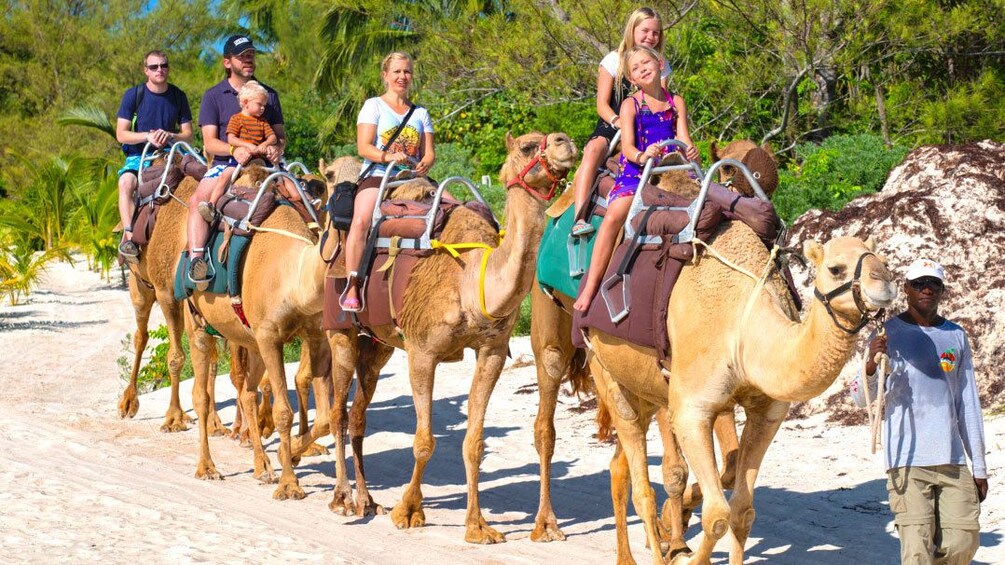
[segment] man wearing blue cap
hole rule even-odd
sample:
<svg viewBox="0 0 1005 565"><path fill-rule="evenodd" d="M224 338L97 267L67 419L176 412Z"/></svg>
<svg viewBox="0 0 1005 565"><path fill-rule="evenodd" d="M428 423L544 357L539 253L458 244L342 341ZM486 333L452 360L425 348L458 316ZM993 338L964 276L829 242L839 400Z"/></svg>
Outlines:
<svg viewBox="0 0 1005 565"><path fill-rule="evenodd" d="M263 118L270 124L278 139L278 144L266 148L260 153L241 147L233 147L227 143L227 126L231 117L241 111L238 93L247 82L254 80L256 50L250 38L243 35L233 35L227 39L223 51L223 64L227 76L219 83L208 89L203 97L199 115L199 123L203 136L205 150L214 157L209 169L189 200L187 233L191 260L189 274L192 281L206 282L208 267L204 248L210 227L197 211L198 204L208 199L219 175L226 169L231 156L239 163L245 164L254 157L262 157L273 163L279 163L286 143L284 121L278 93L267 85L262 84L267 93L267 102Z"/></svg>
<svg viewBox="0 0 1005 565"><path fill-rule="evenodd" d="M945 291L944 267L929 259L918 259L908 267L904 288L908 309L885 323L886 334L871 339L865 370L870 391L876 391L876 354L889 354L891 367L885 399L886 410L883 425L883 439L888 477L887 490L901 545L901 561L905 564L969 564L979 547L979 527L980 503L987 496L988 486L982 415L974 375L970 345L965 330L938 314L938 308ZM865 406L863 376L859 375L851 384L852 399L860 406ZM973 474L967 467L968 455L973 467Z"/></svg>

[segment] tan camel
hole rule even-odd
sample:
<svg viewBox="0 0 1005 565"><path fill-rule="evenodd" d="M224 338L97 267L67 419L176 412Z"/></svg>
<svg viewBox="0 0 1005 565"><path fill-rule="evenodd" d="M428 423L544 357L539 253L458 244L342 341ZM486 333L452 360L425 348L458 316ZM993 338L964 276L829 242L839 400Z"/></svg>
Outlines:
<svg viewBox="0 0 1005 565"><path fill-rule="evenodd" d="M181 344L181 333L183 329L183 304L175 300L173 284L175 271L181 252L186 246L185 219L188 211L183 203L193 191L196 184L195 178L186 177L174 191L175 197L159 209L157 221L149 242L139 257L138 262L130 266L129 291L135 314L137 328L133 338L134 356L129 382L119 402L120 417L134 417L138 410L137 381L143 353L149 338L148 325L150 314L155 302L160 305L166 322L169 345L167 362L171 385L170 403L161 430L165 432L185 431L191 419L182 411L179 399L179 378L185 359ZM208 413L210 433L218 436L226 431L216 413L214 401L212 411Z"/></svg>
<svg viewBox="0 0 1005 565"><path fill-rule="evenodd" d="M399 529L425 525L421 487L423 472L436 444L431 430L432 392L435 370L438 363L460 361L466 348L476 350L477 362L469 394L467 432L462 446L467 479L467 508L465 540L472 543L493 543L505 541L504 536L487 524L481 512L478 497L479 464L484 451L483 428L487 402L502 369L507 353L510 334L519 314L519 306L533 282L538 246L544 230L548 193L574 164L576 149L565 133L530 133L514 139L507 134L508 156L499 177L507 188L505 234L500 243L497 233L487 222L464 208L453 213L440 239L445 242L478 242L497 247L489 253L482 277L482 259L489 250L477 249L461 252L459 259L442 252L420 260L414 271L404 299L399 321L405 340L393 326L373 328L376 339L407 351L417 423L413 451L415 458L414 472L401 501L391 510L391 519ZM381 510L369 497L361 464L362 436L365 422L358 421L366 407L358 402L369 402L379 366L371 367L368 376L359 375L365 382L353 405L354 418L349 424L356 465L357 498L354 505L345 467L344 408L356 357L355 330L328 332L332 349L335 398L331 429L335 432L338 482L331 508L336 512L364 514ZM484 307L491 319L483 314L479 295L485 287Z"/></svg>
<svg viewBox="0 0 1005 565"><path fill-rule="evenodd" d="M531 535L532 541L552 541L566 538L557 525L550 497L550 470L555 444L554 412L560 383L568 379L577 391L585 388L581 380L589 376L582 352L575 349L571 339L573 297L555 292L553 299L546 295L536 280L532 288L531 342L536 362L539 394L539 406L535 426L535 446L539 455L541 472L539 509ZM669 538L665 540L671 551L685 548L683 533L691 510L701 499L699 489L684 491L681 483L687 480L688 470L682 458L672 456L663 460L664 485L669 496L663 508L663 524L669 531ZM619 562L632 562L627 533L626 511L627 493L628 479L628 463L619 445L611 462L612 494L615 509ZM723 468L721 480L724 485L732 485L738 444L733 410L729 410L717 417L714 428L719 442ZM763 184L762 188L771 193L777 184L777 165L771 158L767 147L760 147L766 151L751 166L752 172ZM737 140L720 149L713 141L711 148L713 162L728 158L745 162L746 156L759 146L748 140ZM687 180L685 175L664 175L660 187L689 197L697 194L697 183ZM720 183L736 180L735 166L720 168ZM663 413L656 415L662 437L669 433L669 418ZM744 178L737 186L744 194L753 195ZM569 204L568 193L552 208L558 210ZM670 441L666 446L676 445Z"/></svg>
<svg viewBox="0 0 1005 565"><path fill-rule="evenodd" d="M282 467L279 484L273 495L277 499L304 498L292 466L308 449L319 450L311 445L317 438L328 433L327 418L330 395L330 356L320 327L325 264L320 258L314 236L292 208L281 206L263 223L263 228L279 231L256 234L247 248L242 276L243 306L250 328L245 327L235 314L228 298L199 291L194 292L191 300L199 314L186 313L186 328L189 334L194 372L193 401L199 421L200 444L196 478L222 479L211 458L208 441L209 431L202 418L210 411L209 382L211 353L215 348L215 339L206 330L206 325L211 326L232 344L247 350L247 359L241 358L235 373L243 377L243 384L238 378L240 408L249 422L261 422L257 394L263 375L267 374L273 394L272 417L280 437L279 457ZM297 376L301 414L301 436L291 439L292 411L288 398L282 346L296 335L302 338L301 368ZM250 425L247 430L254 452L254 477L266 483L275 482L271 463L262 446L262 426ZM306 417L306 394L299 390L308 379L312 380L319 417L308 431L303 428ZM267 173L251 166L237 184L257 184ZM318 178L307 182L322 185Z"/></svg>
<svg viewBox="0 0 1005 565"><path fill-rule="evenodd" d="M753 486L762 458L788 410L790 402L806 400L823 392L831 384L852 354L858 325L876 310L889 306L897 294L893 278L871 243L852 238L837 238L823 245L810 241L804 245L805 254L818 270L814 286L829 303L816 299L801 323L782 279L775 271L761 288L750 278L707 255L684 268L669 302L668 329L673 350L669 383L654 368L653 358L636 347L599 332L591 332L591 368L603 401L613 408L612 417L629 463L634 506L645 524L654 563L664 563L658 544L655 497L649 482L645 450L645 431L653 414L662 406L669 408L673 432L705 495L702 513L703 539L697 552L672 555L672 563L708 563L715 543L730 529L733 533L730 563L742 564L744 546L754 519ZM741 438L732 501L727 504L716 468L712 442L712 427L715 416L736 403L743 407L748 418ZM769 253L749 227L732 221L710 242L717 253L753 273L761 274L769 263Z"/></svg>

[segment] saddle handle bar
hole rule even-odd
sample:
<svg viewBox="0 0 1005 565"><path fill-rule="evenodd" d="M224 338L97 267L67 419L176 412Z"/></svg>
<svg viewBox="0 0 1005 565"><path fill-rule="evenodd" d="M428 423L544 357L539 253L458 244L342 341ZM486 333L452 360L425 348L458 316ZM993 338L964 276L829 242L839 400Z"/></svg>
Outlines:
<svg viewBox="0 0 1005 565"><path fill-rule="evenodd" d="M691 161L681 165L671 165L656 167L657 158L648 158L639 179L639 183L632 200L631 206L625 220L624 228L626 239L636 235L631 223L635 216L642 212L644 207L642 195L642 188L647 185L652 174L659 174L674 170L685 170L691 172L698 178L702 178L706 176L697 162ZM686 152L689 147L685 142L675 139L669 139L657 144L662 148L673 146ZM658 159L663 159L662 155Z"/></svg>

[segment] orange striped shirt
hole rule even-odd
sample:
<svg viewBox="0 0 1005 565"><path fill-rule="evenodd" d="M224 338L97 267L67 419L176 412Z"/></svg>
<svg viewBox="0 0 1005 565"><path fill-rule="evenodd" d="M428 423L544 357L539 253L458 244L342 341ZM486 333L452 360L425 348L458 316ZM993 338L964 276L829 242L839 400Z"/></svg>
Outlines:
<svg viewBox="0 0 1005 565"><path fill-rule="evenodd" d="M228 123L227 130L228 139L234 137L258 145L262 143L269 137L275 134L268 122L261 118L246 115L240 112L233 115Z"/></svg>

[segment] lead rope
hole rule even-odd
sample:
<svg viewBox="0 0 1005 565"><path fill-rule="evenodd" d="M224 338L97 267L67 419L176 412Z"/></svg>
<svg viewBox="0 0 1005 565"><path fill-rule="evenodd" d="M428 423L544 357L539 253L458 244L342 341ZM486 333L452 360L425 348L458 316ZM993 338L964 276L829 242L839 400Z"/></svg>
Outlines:
<svg viewBox="0 0 1005 565"><path fill-rule="evenodd" d="M863 355L863 363L862 372L866 403L867 414L870 422L870 437L871 453L875 455L877 446L882 444L882 425L884 417L886 380L889 358L887 353L883 352L879 353L874 360L877 364L877 396L874 402L872 398L865 368L868 360L868 349ZM881 324L876 337L885 335L885 325Z"/></svg>

